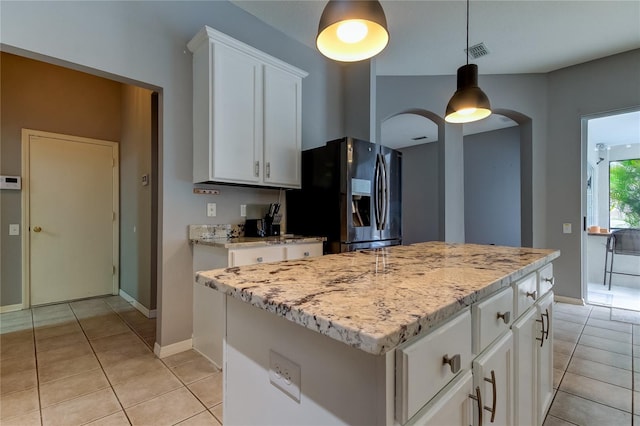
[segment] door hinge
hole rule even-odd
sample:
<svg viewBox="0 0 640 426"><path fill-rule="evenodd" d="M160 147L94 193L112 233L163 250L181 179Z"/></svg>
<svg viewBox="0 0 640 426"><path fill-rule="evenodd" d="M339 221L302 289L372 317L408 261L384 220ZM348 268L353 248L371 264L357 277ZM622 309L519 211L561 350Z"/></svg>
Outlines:
<svg viewBox="0 0 640 426"><path fill-rule="evenodd" d="M114 265L112 265L112 274L115 275L116 273L116 266Z"/></svg>
<svg viewBox="0 0 640 426"><path fill-rule="evenodd" d="M114 212L112 212L112 220L115 221L116 219L116 213Z"/></svg>

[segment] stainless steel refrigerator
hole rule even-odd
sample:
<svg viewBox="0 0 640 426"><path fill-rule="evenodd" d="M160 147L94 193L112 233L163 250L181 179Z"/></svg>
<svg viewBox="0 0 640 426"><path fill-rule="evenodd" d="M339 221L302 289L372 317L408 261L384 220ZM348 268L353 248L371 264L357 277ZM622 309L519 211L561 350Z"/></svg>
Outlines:
<svg viewBox="0 0 640 426"><path fill-rule="evenodd" d="M296 234L326 236L325 253L335 253L402 244L401 219L401 172L402 154L392 149L366 141L347 137L328 142L323 147L302 151L302 190L287 191L287 232Z"/></svg>

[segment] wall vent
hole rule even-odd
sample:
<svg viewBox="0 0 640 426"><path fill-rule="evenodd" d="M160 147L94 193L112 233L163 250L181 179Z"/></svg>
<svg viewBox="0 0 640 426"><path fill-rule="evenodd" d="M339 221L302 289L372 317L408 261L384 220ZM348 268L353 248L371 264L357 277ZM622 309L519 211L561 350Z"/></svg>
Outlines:
<svg viewBox="0 0 640 426"><path fill-rule="evenodd" d="M487 55L490 53L489 51L486 47L482 41L481 43L471 46L467 49L465 49L465 51L471 59L476 59Z"/></svg>

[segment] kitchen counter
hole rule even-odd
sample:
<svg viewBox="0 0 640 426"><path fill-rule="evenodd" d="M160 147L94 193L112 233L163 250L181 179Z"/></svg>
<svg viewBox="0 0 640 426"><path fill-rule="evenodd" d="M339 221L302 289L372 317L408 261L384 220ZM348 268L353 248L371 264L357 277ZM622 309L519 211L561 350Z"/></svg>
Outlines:
<svg viewBox="0 0 640 426"><path fill-rule="evenodd" d="M322 242L326 241L326 237L300 236L293 235L291 236L286 236L260 237L233 237L229 238L225 237L219 238L191 238L190 241L193 244L200 244L229 249L253 247L264 247L272 245L289 244L301 244Z"/></svg>
<svg viewBox="0 0 640 426"><path fill-rule="evenodd" d="M554 250L430 242L412 245L346 253L309 259L213 270L197 273L197 283L224 293L229 297L249 304L301 326L373 355L382 355L414 336L433 328L473 303L507 286L558 257L560 253Z"/></svg>

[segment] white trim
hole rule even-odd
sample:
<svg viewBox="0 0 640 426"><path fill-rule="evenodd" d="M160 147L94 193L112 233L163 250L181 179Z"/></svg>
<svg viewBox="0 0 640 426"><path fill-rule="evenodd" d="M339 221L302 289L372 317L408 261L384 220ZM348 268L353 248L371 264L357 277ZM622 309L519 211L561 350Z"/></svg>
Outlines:
<svg viewBox="0 0 640 426"><path fill-rule="evenodd" d="M584 299L580 299L562 296L556 295L554 295L554 298L555 302L571 304L584 306L585 304Z"/></svg>
<svg viewBox="0 0 640 426"><path fill-rule="evenodd" d="M0 306L0 313L10 312L22 310L23 309L23 305L21 302L20 304L16 304L10 305Z"/></svg>
<svg viewBox="0 0 640 426"><path fill-rule="evenodd" d="M122 289L119 290L119 295L129 303L146 317L151 319L152 318L156 318L157 314L157 309L150 310L140 303L134 298L127 293Z"/></svg>
<svg viewBox="0 0 640 426"><path fill-rule="evenodd" d="M156 341L154 347L154 352L158 358L163 358L182 352L192 349L192 339L189 339L165 346L160 346Z"/></svg>
<svg viewBox="0 0 640 426"><path fill-rule="evenodd" d="M81 137L23 128L21 133L22 153L22 210L21 214L22 224L22 255L21 259L22 269L22 309L27 309L31 307L30 246L30 159L30 147L31 137L36 136L54 139L107 146L112 149L112 182L113 186L112 205L114 216L112 229L113 241L112 259L115 269L113 274L112 283L113 294L117 294L119 286L119 251L120 241L119 224L120 220L119 215L120 190L119 179L119 146L118 142Z"/></svg>

